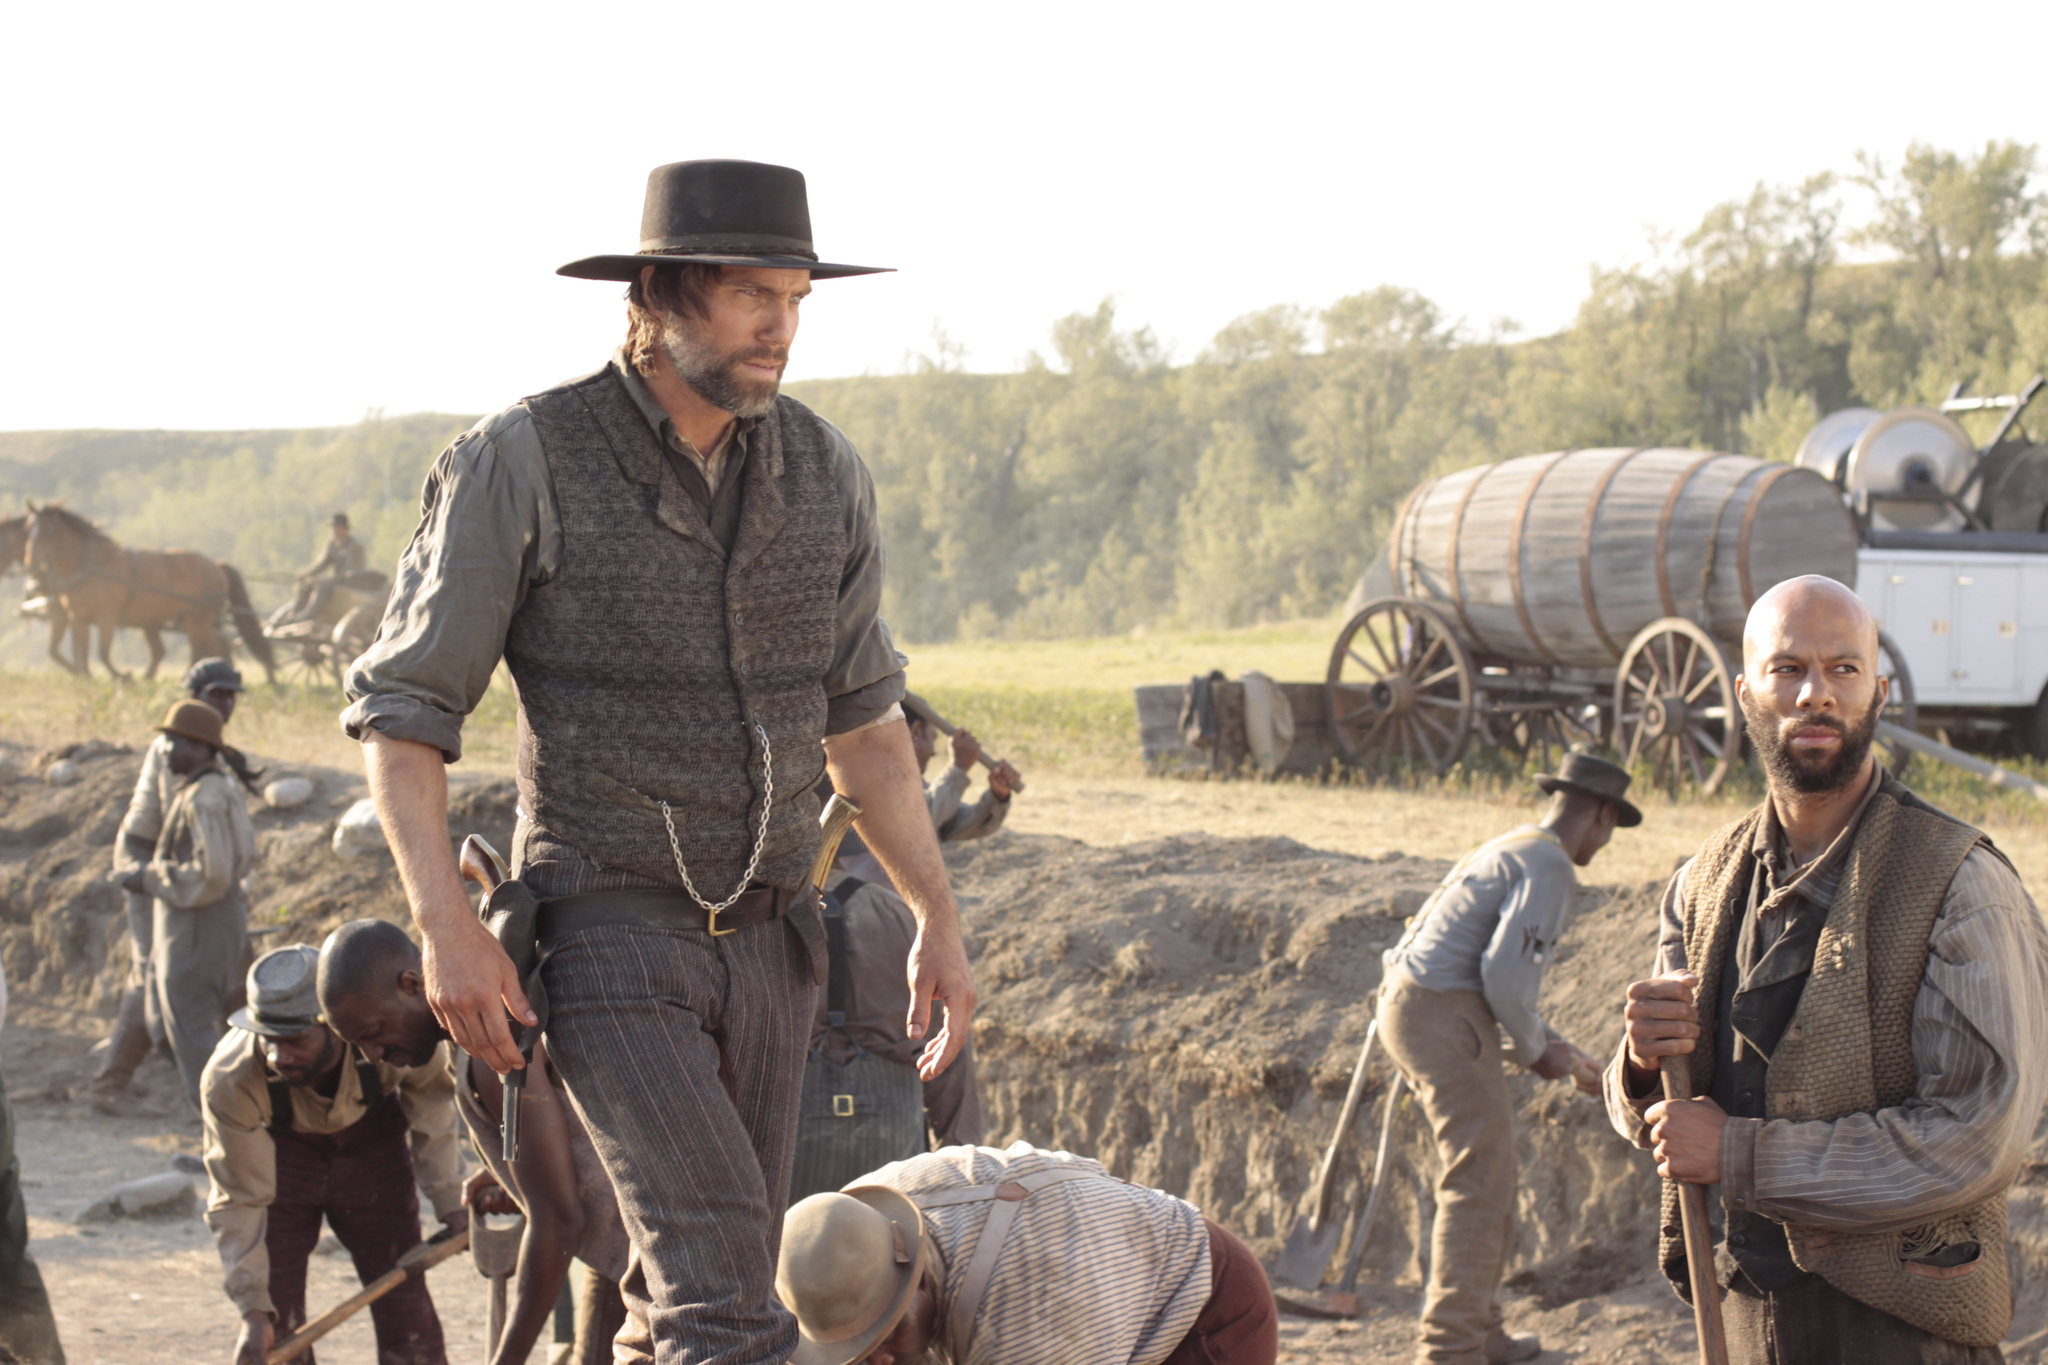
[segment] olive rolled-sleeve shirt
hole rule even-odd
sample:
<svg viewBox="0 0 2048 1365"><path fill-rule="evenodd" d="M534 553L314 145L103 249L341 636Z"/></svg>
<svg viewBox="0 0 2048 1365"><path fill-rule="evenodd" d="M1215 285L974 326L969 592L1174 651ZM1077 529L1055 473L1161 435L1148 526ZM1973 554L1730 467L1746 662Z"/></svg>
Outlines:
<svg viewBox="0 0 2048 1365"><path fill-rule="evenodd" d="M465 432L439 457L422 490L422 519L401 559L377 639L349 670L343 728L358 740L369 730L439 748L449 763L460 757L462 721L482 699L502 653L509 624L530 591L549 582L562 564L565 546L550 470L528 408L517 403ZM885 716L902 699L904 664L880 615L885 559L873 479L850 441L833 429L835 465L846 538L832 663L823 681L828 701L827 736L854 731ZM678 482L714 531L735 527L751 421L738 418L709 462L683 439L621 350L610 365L670 456L661 478Z"/></svg>
<svg viewBox="0 0 2048 1365"><path fill-rule="evenodd" d="M214 1236L225 1274L224 1289L239 1313L276 1312L269 1292L270 1266L265 1238L268 1212L276 1196L276 1146L269 1129L272 1117L268 1070L255 1034L230 1028L209 1060L202 1081L204 1155L210 1186L205 1219ZM422 1065L408 1069L377 1063L378 1082L385 1094L395 1093L408 1122L415 1179L440 1220L445 1221L462 1207L464 1175L452 1078L442 1046ZM309 1134L332 1134L358 1122L368 1112L354 1063L344 1058L336 1093L330 1100L310 1087L292 1087L293 1129Z"/></svg>

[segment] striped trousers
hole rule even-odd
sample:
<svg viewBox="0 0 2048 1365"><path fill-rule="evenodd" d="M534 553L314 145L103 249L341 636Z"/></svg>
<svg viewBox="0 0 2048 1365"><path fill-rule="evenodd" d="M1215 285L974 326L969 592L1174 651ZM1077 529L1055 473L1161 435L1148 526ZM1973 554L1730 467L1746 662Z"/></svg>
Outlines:
<svg viewBox="0 0 2048 1365"><path fill-rule="evenodd" d="M614 1186L633 1252L621 1289L629 1318L615 1345L615 1360L660 1365L782 1365L797 1347L796 1323L774 1295L774 1276L816 988L810 952L789 920L776 920L714 938L699 930L620 925L588 929L554 940L543 971L550 1007L547 1045L556 1068Z"/></svg>

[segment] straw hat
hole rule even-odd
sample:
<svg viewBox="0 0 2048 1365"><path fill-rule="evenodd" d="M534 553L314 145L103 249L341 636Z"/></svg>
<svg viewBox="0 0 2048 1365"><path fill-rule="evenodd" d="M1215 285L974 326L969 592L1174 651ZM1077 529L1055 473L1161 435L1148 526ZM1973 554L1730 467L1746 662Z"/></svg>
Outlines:
<svg viewBox="0 0 2048 1365"><path fill-rule="evenodd" d="M896 1329L907 1310L927 1264L928 1254L920 1215L913 1201L890 1187L869 1185L810 1196L790 1208L785 1216L776 1283L777 1296L798 1318L800 1341L789 1365L849 1365L864 1358Z"/></svg>

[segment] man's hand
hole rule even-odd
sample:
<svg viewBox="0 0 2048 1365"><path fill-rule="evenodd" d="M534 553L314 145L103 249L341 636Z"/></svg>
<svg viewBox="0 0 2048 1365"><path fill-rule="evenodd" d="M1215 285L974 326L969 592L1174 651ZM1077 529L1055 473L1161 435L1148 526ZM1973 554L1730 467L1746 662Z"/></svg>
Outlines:
<svg viewBox="0 0 2048 1365"><path fill-rule="evenodd" d="M451 1211L439 1219L443 1229L450 1237L459 1235L468 1228L470 1214L468 1208L462 1207Z"/></svg>
<svg viewBox="0 0 2048 1365"><path fill-rule="evenodd" d="M1660 1176L1696 1184L1715 1184L1721 1179L1721 1140L1728 1116L1712 1099L1703 1097L1689 1100L1657 1102L1645 1112Z"/></svg>
<svg viewBox="0 0 2048 1365"><path fill-rule="evenodd" d="M136 895L144 894L146 890L145 881L145 869L138 867L120 878L118 883L123 890Z"/></svg>
<svg viewBox="0 0 2048 1365"><path fill-rule="evenodd" d="M242 1327L235 1346L234 1365L266 1365L266 1358L274 1343L274 1326L272 1316L268 1312L252 1311L244 1314Z"/></svg>
<svg viewBox="0 0 2048 1365"><path fill-rule="evenodd" d="M518 1215L524 1212L486 1166L471 1175L465 1185L464 1204L479 1215Z"/></svg>
<svg viewBox="0 0 2048 1365"><path fill-rule="evenodd" d="M988 785L998 801L1007 801L1017 787L1021 786L1021 776L1008 761L1001 761L989 772Z"/></svg>
<svg viewBox="0 0 2048 1365"><path fill-rule="evenodd" d="M1633 982L1627 987L1625 1016L1627 1040L1627 1063L1633 1079L1640 1083L1657 1074L1663 1057L1691 1054L1699 1034L1694 995L1699 980L1691 971Z"/></svg>
<svg viewBox="0 0 2048 1365"><path fill-rule="evenodd" d="M1540 1077L1547 1080L1571 1079L1580 1091L1592 1095L1600 1094L1599 1069L1597 1061L1568 1041L1559 1039L1550 1042L1543 1053L1530 1069Z"/></svg>
<svg viewBox="0 0 2048 1365"><path fill-rule="evenodd" d="M513 965L498 942L473 914L440 917L431 928L421 915L424 991L437 1019L459 1046L502 1076L525 1065L513 1039L506 1012L513 1008L525 1024L537 1023Z"/></svg>
<svg viewBox="0 0 2048 1365"><path fill-rule="evenodd" d="M928 1041L917 1062L920 1078L931 1081L953 1062L971 1035L971 1024L977 998L956 917L943 927L928 925L921 927L906 964L912 1002L906 1030L913 1041L924 1037L928 1029L934 1001L945 1005L945 1022L939 1033Z"/></svg>
<svg viewBox="0 0 2048 1365"><path fill-rule="evenodd" d="M974 766L981 756L981 747L973 735L967 729L958 729L950 739L954 765L962 771L971 773Z"/></svg>

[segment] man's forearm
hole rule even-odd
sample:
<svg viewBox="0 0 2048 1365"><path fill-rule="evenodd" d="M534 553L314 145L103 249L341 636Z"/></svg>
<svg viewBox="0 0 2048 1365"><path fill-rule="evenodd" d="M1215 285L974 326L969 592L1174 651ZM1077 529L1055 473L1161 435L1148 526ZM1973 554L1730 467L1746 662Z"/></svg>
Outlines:
<svg viewBox="0 0 2048 1365"><path fill-rule="evenodd" d="M826 740L827 764L833 787L859 804L863 811L855 826L865 844L875 855L922 927L927 927L936 915L957 922L957 913L906 726L894 722Z"/></svg>
<svg viewBox="0 0 2048 1365"><path fill-rule="evenodd" d="M447 820L447 780L443 754L433 746L389 737L370 729L363 739L366 772L384 836L392 852L412 911L423 933L431 934L443 927L448 916L469 917L470 910L450 844Z"/></svg>

